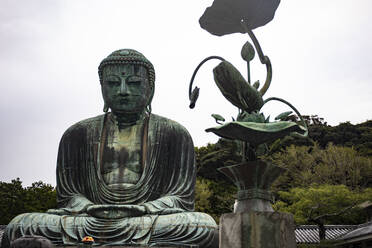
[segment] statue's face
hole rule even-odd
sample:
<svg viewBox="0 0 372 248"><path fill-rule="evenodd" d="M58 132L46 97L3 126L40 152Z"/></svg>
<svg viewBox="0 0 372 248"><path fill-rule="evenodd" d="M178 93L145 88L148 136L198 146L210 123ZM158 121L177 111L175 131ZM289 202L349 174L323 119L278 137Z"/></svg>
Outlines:
<svg viewBox="0 0 372 248"><path fill-rule="evenodd" d="M148 79L147 69L143 66L139 65L125 64L119 65L108 65L103 68L102 80L103 78L102 87L102 92L103 98L107 106L112 109L113 112L124 113L137 113L142 112L149 102L151 91Z"/></svg>

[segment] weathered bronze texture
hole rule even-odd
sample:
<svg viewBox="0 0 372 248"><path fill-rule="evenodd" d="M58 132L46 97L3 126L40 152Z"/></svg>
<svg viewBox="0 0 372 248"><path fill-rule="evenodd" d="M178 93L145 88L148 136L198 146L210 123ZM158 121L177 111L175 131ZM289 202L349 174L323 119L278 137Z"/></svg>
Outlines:
<svg viewBox="0 0 372 248"><path fill-rule="evenodd" d="M258 161L250 161L235 165L219 168L218 170L227 176L238 188L237 198L234 207L234 213L253 211L273 211L271 204L273 198L270 192L270 186L285 169L276 166L272 164L257 160Z"/></svg>
<svg viewBox="0 0 372 248"><path fill-rule="evenodd" d="M102 93L105 104L105 114L81 121L72 126L64 133L59 146L57 165L57 197L59 208L49 210L45 213L25 213L14 218L5 230L1 248L8 248L11 241L26 234L43 236L51 240L56 245L77 245L87 236L92 237L95 246L104 245L127 246L146 246L153 245L166 246L209 247L214 238L217 226L214 220L207 214L194 212L194 190L196 173L193 142L187 130L176 122L152 113L150 107L155 85L155 72L151 63L139 52L129 49L122 49L114 52L101 62L99 71Z"/></svg>
<svg viewBox="0 0 372 248"><path fill-rule="evenodd" d="M221 137L238 142L242 157L242 164L225 167L218 169L230 178L238 188L238 197L234 210L235 212L250 211L273 211L270 202L270 194L269 189L271 184L283 170L277 166L259 160L259 156L266 153L268 149L266 143L289 135L304 137L309 133L305 122L296 108L288 102L280 98L275 97L263 98L272 83L272 67L269 57L264 54L258 41L252 30L266 24L273 19L276 10L281 0L215 0L211 7L207 8L199 21L202 28L215 35L219 36L238 32L247 33L254 45L247 41L241 49L241 57L247 64L247 79L230 63L223 58L216 56L209 57L201 62L195 70L190 82L189 95L191 103L189 107L193 108L199 94L198 86L191 92L192 86L195 76L201 65L212 58L216 58L222 61L213 69L214 80L222 95L231 103L238 108L238 116L231 122L224 123L225 118L217 114L212 115L219 126L206 129L207 132L212 132ZM265 104L274 100L282 102L291 108L300 118L301 123L286 121L286 117L292 113L288 111L281 114L272 122L260 111ZM260 81L251 82L250 63L254 58L256 51L260 61L266 68L266 81L260 89Z"/></svg>
<svg viewBox="0 0 372 248"><path fill-rule="evenodd" d="M234 140L238 140L248 142L252 146L256 147L261 144L269 142L288 135L295 132L305 132L305 130L300 126L293 122L287 121L282 121L267 123L246 122L234 121L226 124L211 128L206 129L206 132L212 132L221 137Z"/></svg>
<svg viewBox="0 0 372 248"><path fill-rule="evenodd" d="M235 33L247 33L254 45L247 41L242 47L241 56L247 65L247 79L230 63L224 59L213 71L215 83L225 98L238 108L238 116L231 122L223 123L225 118L217 114L212 115L220 126L205 129L209 132L213 132L220 137L233 140L238 143L242 156L242 163L221 168L218 169L229 178L238 188L237 197L234 207L234 213L221 215L220 223L220 248L238 248L255 247L259 248L290 247L296 247L293 226L293 217L288 214L274 212L271 205L272 197L269 190L271 185L284 169L259 159L259 156L268 152L267 142L289 135L304 137L308 134L307 126L297 109L290 103L280 98L274 97L263 99L263 97L271 85L272 77L272 66L269 57L264 54L258 41L252 30L266 24L273 19L276 10L281 0L214 0L212 6L206 9L199 21L201 27L212 34L220 36ZM302 123L291 122L285 120L293 111L287 111L278 115L273 122L260 111L265 104L274 100L282 102L291 108L298 116ZM265 82L261 88L259 80L252 83L251 77L250 64L255 55L255 49L262 64L266 66L266 77ZM191 96L191 87L200 64L191 79L189 96ZM194 108L197 97L193 97L191 103ZM195 87L198 96L199 88Z"/></svg>

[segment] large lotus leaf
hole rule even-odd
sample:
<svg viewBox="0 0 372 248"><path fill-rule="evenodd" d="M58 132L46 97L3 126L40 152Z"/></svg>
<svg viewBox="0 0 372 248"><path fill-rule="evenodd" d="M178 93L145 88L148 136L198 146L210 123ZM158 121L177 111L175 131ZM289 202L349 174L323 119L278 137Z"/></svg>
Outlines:
<svg viewBox="0 0 372 248"><path fill-rule="evenodd" d="M234 121L220 126L206 129L206 132L212 132L221 137L234 140L239 140L247 142L254 146L280 138L288 135L293 132L304 133L305 129L294 122L282 121L269 123L265 123L245 122Z"/></svg>
<svg viewBox="0 0 372 248"><path fill-rule="evenodd" d="M247 24L249 29L253 30L258 27L263 26L272 20L276 10L281 0L215 0L212 5L213 6L207 8L199 20L199 22L202 28L215 35L222 36L222 35L240 32L241 33L245 33L245 31L241 24L241 19Z"/></svg>

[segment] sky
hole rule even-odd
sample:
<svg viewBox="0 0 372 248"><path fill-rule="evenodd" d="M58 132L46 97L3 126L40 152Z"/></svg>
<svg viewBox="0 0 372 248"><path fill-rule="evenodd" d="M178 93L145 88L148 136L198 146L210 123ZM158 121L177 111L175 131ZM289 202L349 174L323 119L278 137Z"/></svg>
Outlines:
<svg viewBox="0 0 372 248"><path fill-rule="evenodd" d="M208 61L198 72L194 84L200 88L200 96L194 110L188 108L188 87L191 76L196 66L205 58L212 55L222 56L236 66L246 76L246 65L240 56L241 47L249 39L247 34L233 34L220 37L212 35L200 27L198 21L206 8L212 4L213 0L189 0L185 1L171 0L152 1L148 0L0 0L0 181L8 182L18 177L27 185L40 180L55 186L55 169L59 140L66 129L80 120L102 114L103 104L97 70L100 61L116 49L131 48L140 51L153 63L156 73L155 94L152 104L152 112L177 121L188 129L197 147L216 142L218 138L214 134L206 133L205 129L216 125L210 114L217 113L228 119L237 114L237 110L223 97L214 83L212 71L219 61ZM331 126L348 121L354 124L372 119L372 41L372 0L311 0L282 0L271 23L254 30L265 55L269 56L273 67L273 78L271 86L263 98L280 97L292 103L303 115L316 114L324 118ZM251 64L252 81L260 80L262 85L266 76L265 68L256 57ZM291 109L280 103L271 102L261 110L273 118L278 114Z"/></svg>

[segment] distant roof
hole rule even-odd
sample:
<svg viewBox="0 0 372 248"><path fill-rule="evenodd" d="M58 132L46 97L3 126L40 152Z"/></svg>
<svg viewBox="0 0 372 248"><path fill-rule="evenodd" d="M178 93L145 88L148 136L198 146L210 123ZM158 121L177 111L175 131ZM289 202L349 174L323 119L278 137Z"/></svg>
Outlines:
<svg viewBox="0 0 372 248"><path fill-rule="evenodd" d="M0 247L1 245L1 244L3 233L6 227L6 225L0 225Z"/></svg>
<svg viewBox="0 0 372 248"><path fill-rule="evenodd" d="M319 233L318 226L316 225L298 225L300 226L296 226L295 233L296 239L296 243L305 243L309 244L314 243L318 243L320 242L319 237ZM359 227L357 226L359 225L325 225L326 231L326 240L333 240Z"/></svg>
<svg viewBox="0 0 372 248"><path fill-rule="evenodd" d="M339 238L339 240L347 241L351 241L356 239L360 239L368 237L370 240L372 237L372 221L359 225L358 224L358 228L350 232Z"/></svg>

